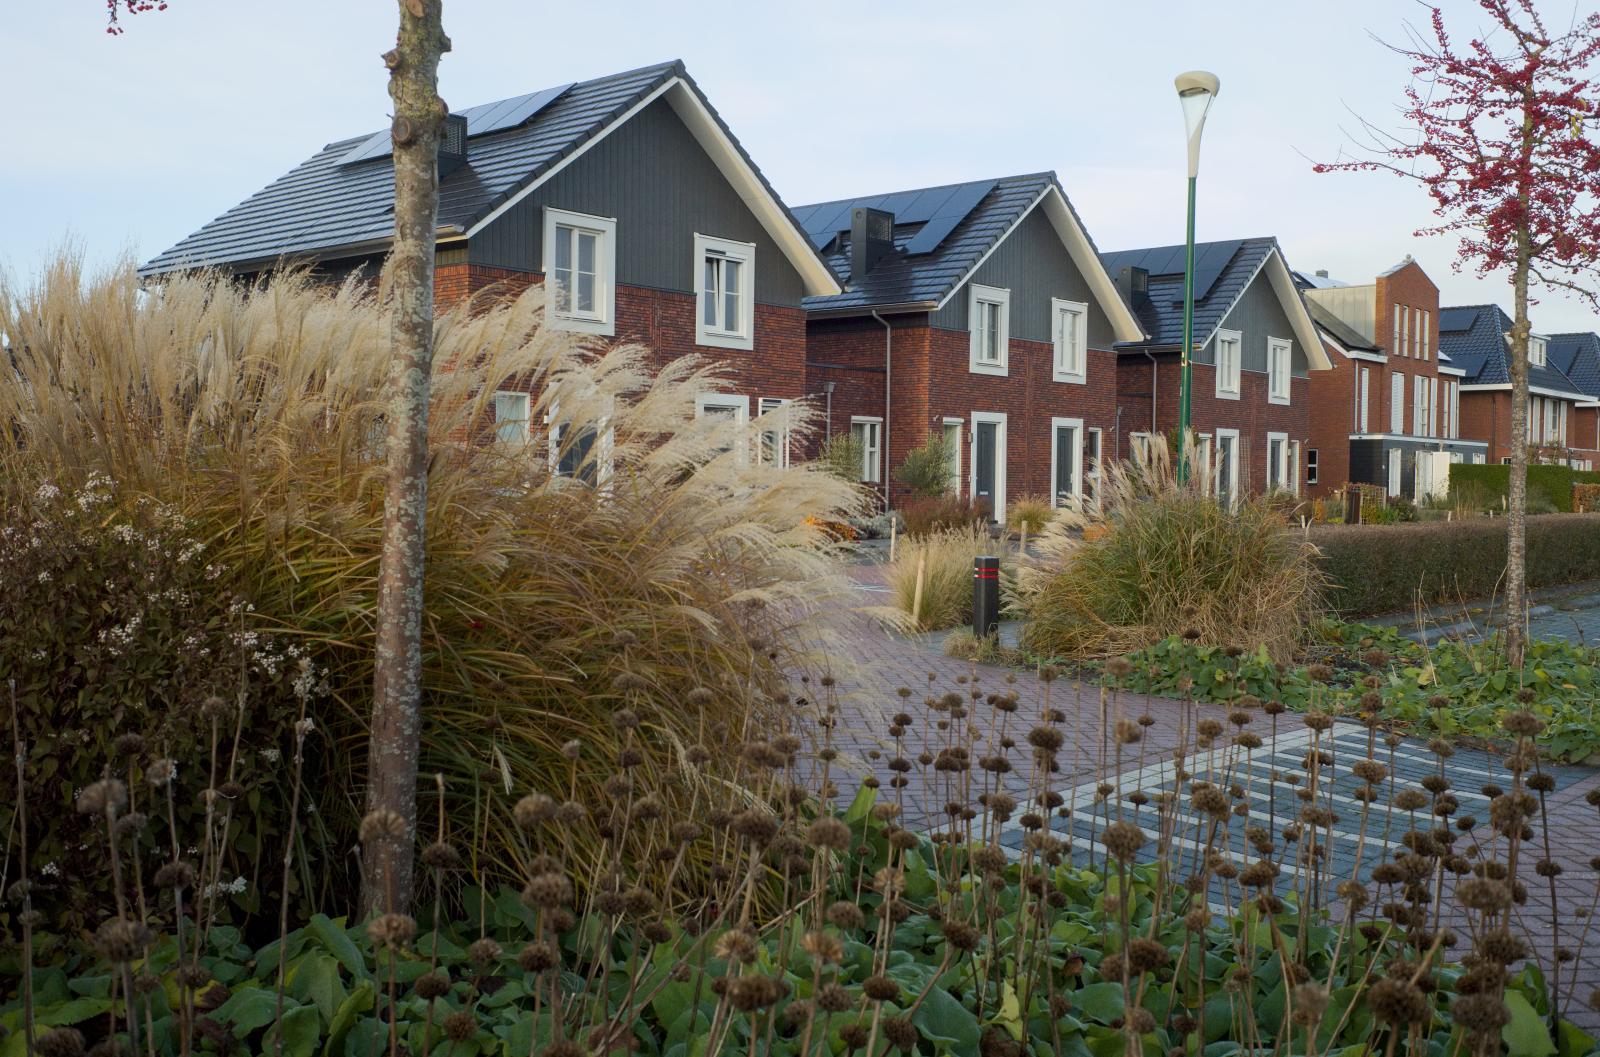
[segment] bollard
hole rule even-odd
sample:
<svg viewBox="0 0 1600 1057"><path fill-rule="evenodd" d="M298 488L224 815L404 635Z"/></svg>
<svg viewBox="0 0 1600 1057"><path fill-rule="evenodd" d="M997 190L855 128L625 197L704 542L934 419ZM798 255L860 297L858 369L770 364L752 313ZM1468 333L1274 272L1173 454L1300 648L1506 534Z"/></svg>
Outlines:
<svg viewBox="0 0 1600 1057"><path fill-rule="evenodd" d="M975 636L981 639L997 634L999 619L999 558L995 556L979 556L974 559L973 628Z"/></svg>

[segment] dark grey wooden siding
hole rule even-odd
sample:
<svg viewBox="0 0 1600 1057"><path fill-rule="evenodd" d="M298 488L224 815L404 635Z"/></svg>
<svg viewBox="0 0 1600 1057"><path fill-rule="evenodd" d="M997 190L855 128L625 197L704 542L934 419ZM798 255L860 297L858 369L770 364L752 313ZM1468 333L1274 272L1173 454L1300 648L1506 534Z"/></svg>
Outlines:
<svg viewBox="0 0 1600 1057"><path fill-rule="evenodd" d="M1264 374L1267 370L1267 341L1270 336L1292 341L1291 372L1293 377L1307 377L1308 360L1269 277L1263 271L1258 273L1221 323L1223 329L1239 331L1241 335L1241 369ZM1198 362L1215 363L1214 339L1207 346Z"/></svg>
<svg viewBox="0 0 1600 1057"><path fill-rule="evenodd" d="M616 218L618 284L692 293L694 289L693 237L696 233L756 244L756 298L759 303L798 306L803 293L802 278L665 100L658 100L640 112L473 238L468 249L472 263L529 271L540 271L544 206Z"/></svg>
<svg viewBox="0 0 1600 1057"><path fill-rule="evenodd" d="M1043 342L1052 342L1051 298L1089 303L1088 342L1092 348L1110 349L1114 340L1110 323L1044 212L1036 207L957 291L944 308L931 316L933 327L962 331L968 330L969 285L973 283L1010 290L1010 337Z"/></svg>

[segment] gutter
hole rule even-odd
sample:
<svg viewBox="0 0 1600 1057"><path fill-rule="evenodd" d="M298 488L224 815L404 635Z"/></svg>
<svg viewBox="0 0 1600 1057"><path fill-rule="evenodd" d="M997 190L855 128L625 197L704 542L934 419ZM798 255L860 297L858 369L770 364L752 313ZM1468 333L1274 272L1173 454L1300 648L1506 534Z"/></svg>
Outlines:
<svg viewBox="0 0 1600 1057"><path fill-rule="evenodd" d="M878 318L880 312L899 314L917 312L932 312L936 310L936 303L931 301L898 303L876 306L860 306L844 308L805 308L808 318L824 319L866 316Z"/></svg>
<svg viewBox="0 0 1600 1057"><path fill-rule="evenodd" d="M287 250L273 256L232 260L198 260L172 263L153 268L142 267L135 272L141 279L172 273L212 268L234 270L256 270L277 266L286 261L326 261L361 255L393 245L392 235L304 252ZM438 225L435 232L436 242L451 242L464 240L466 229L460 224Z"/></svg>

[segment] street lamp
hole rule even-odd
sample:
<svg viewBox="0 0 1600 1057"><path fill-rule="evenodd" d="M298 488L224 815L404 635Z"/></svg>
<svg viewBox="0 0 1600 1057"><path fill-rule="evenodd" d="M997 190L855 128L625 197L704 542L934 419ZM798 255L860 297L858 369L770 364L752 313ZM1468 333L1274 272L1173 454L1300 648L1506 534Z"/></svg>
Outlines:
<svg viewBox="0 0 1600 1057"><path fill-rule="evenodd" d="M1206 117L1212 103L1219 91L1220 83L1216 75L1203 71L1191 71L1180 74L1175 80L1187 133L1188 179L1185 279L1184 284L1179 421L1177 444L1177 471L1179 484L1187 482L1186 439L1191 427L1191 363L1193 347L1193 302L1196 186L1201 138Z"/></svg>

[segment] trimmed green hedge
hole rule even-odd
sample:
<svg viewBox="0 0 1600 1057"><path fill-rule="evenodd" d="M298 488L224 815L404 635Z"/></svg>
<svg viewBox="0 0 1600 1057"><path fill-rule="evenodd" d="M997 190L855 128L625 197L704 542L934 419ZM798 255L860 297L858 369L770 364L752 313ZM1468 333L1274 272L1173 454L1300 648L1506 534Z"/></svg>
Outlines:
<svg viewBox="0 0 1600 1057"><path fill-rule="evenodd" d="M1460 521L1360 526L1327 525L1312 527L1308 537L1322 552L1321 567L1329 582L1329 606L1344 616L1361 616L1409 610L1420 600L1425 604L1484 598L1503 590L1507 523L1502 517ZM1532 588L1600 578L1600 513L1532 516L1527 520L1527 583Z"/></svg>
<svg viewBox="0 0 1600 1057"><path fill-rule="evenodd" d="M1542 506L1539 496L1556 512L1569 512L1573 510L1573 485L1600 483L1600 472L1582 471L1559 465L1530 465L1527 469L1527 484L1530 508ZM1482 498L1492 503L1509 495L1510 466L1502 464L1478 464L1456 463L1450 467L1450 491L1453 499L1467 489L1476 490Z"/></svg>

